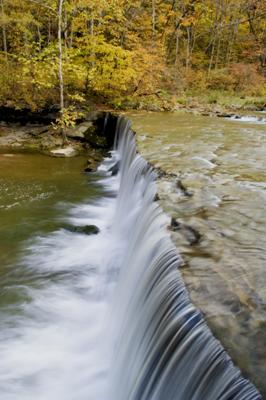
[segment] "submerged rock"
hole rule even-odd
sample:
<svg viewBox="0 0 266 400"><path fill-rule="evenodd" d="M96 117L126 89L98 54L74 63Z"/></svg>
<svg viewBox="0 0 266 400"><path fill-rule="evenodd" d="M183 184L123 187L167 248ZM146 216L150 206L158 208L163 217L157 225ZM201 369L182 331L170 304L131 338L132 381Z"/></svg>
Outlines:
<svg viewBox="0 0 266 400"><path fill-rule="evenodd" d="M157 167L153 166L154 165L150 163L149 166L153 168L154 169L156 173L158 178L160 178L158 179L168 177L170 178L174 178L178 176L176 174L171 172L167 172L160 167L158 165Z"/></svg>
<svg viewBox="0 0 266 400"><path fill-rule="evenodd" d="M87 160L87 164L85 168L84 167L84 172L88 173L92 172L96 172L99 164L100 159L98 154L98 158L97 155L91 155Z"/></svg>
<svg viewBox="0 0 266 400"><path fill-rule="evenodd" d="M201 235L198 230L197 230L189 225L181 223L176 220L176 218L172 217L169 229L175 232L180 231L180 232L185 238L189 243L191 246L196 245L200 242L202 236Z"/></svg>
<svg viewBox="0 0 266 400"><path fill-rule="evenodd" d="M196 245L200 242L201 238L201 234L194 228L188 225L183 225L184 233L186 237L186 238L191 246Z"/></svg>
<svg viewBox="0 0 266 400"><path fill-rule="evenodd" d="M235 117L237 116L233 113L223 112L219 112L215 114L217 115L216 116L220 118L230 118Z"/></svg>
<svg viewBox="0 0 266 400"><path fill-rule="evenodd" d="M84 172L87 173L96 172L96 168L90 167L92 166L88 166L84 168Z"/></svg>
<svg viewBox="0 0 266 400"><path fill-rule="evenodd" d="M107 171L112 173L110 174L113 176L114 176L118 174L120 166L120 161L118 161Z"/></svg>
<svg viewBox="0 0 266 400"><path fill-rule="evenodd" d="M184 196L188 197L192 197L193 195L193 193L187 190L187 189L184 185L180 179L179 178L176 182L176 186L184 195Z"/></svg>
<svg viewBox="0 0 266 400"><path fill-rule="evenodd" d="M78 233L80 233L88 235L98 234L100 231L98 227L94 225L87 225L83 226L68 226L63 229L65 229L71 232Z"/></svg>
<svg viewBox="0 0 266 400"><path fill-rule="evenodd" d="M171 230L176 231L180 229L181 225L173 216L171 219L171 221L170 226Z"/></svg>

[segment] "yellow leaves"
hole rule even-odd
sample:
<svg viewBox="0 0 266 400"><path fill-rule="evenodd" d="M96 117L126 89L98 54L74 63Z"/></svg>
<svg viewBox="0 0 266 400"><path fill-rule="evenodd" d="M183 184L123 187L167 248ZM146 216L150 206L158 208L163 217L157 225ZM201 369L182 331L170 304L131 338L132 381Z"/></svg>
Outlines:
<svg viewBox="0 0 266 400"><path fill-rule="evenodd" d="M83 116L83 114L81 111L77 111L75 107L76 106L70 105L72 106L66 107L61 111L61 113L60 117L56 119L56 123L53 126L55 130L59 129L63 129L73 127L75 126L77 120Z"/></svg>
<svg viewBox="0 0 266 400"><path fill-rule="evenodd" d="M80 93L76 93L72 94L68 94L68 99L76 103L84 103L86 100L84 96Z"/></svg>
<svg viewBox="0 0 266 400"><path fill-rule="evenodd" d="M118 47L105 43L101 43L96 46L95 51L97 56L93 67L91 81L91 86L93 90L104 96L113 96L117 94L128 90L135 77L135 71L132 67L132 60L131 53Z"/></svg>
<svg viewBox="0 0 266 400"><path fill-rule="evenodd" d="M183 18L181 23L180 25L184 27L186 27L193 26L196 22L196 18L193 16L189 16L191 17Z"/></svg>
<svg viewBox="0 0 266 400"><path fill-rule="evenodd" d="M119 104L122 96L148 94L164 87L170 90L177 87L180 81L186 81L188 87L199 80L204 81L200 74L209 69L211 56L211 67L219 68L234 60L242 60L246 63L256 62L265 52L266 19L258 16L265 11L265 0L255 1L261 6L253 12L256 17L253 21L256 36L255 40L246 16L245 0L228 0L224 1L202 0L154 0L156 2L139 0L64 0L63 25L63 68L66 102L79 103L83 101L83 96L76 93L96 93L107 99L116 98ZM0 53L0 99L5 93L8 100L23 102L33 107L52 102L58 102L58 71L57 14L58 0L4 0L5 10L0 16L0 25L6 30L8 53L5 55L3 43ZM153 18L152 5L155 5L155 21ZM10 66L10 71L4 69L8 62ZM214 76L214 84L218 83L218 78Z"/></svg>
<svg viewBox="0 0 266 400"><path fill-rule="evenodd" d="M134 53L134 58L133 60L136 71L135 87L138 94L142 94L156 90L161 84L165 66L163 56L158 52L153 51L140 46Z"/></svg>

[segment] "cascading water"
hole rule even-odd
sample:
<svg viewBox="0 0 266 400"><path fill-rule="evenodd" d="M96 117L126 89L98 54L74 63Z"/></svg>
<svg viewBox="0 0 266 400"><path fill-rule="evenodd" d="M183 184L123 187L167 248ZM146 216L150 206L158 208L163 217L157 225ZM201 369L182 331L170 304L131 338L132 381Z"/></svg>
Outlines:
<svg viewBox="0 0 266 400"><path fill-rule="evenodd" d="M38 238L29 246L20 266L26 277L23 284L14 280L14 286L27 293L27 301L1 311L0 352L0 391L2 400L190 400L255 400L262 399L255 387L242 377L220 344L212 335L200 314L191 303L178 270L180 258L166 229L169 220L154 200L156 192L155 175L148 163L137 153L135 139L128 120L119 117L117 124L115 147L110 157L103 162L99 169L102 178L99 183L104 191L104 197L92 203L81 204L70 210L68 221L77 225L96 224L100 229L100 234L88 236L71 232L61 229L45 237ZM35 285L30 285L32 276L35 276ZM108 130L108 119L104 124Z"/></svg>
<svg viewBox="0 0 266 400"><path fill-rule="evenodd" d="M120 186L117 204L115 226L126 239L120 259L120 271L118 283L116 287L113 311L115 315L113 373L112 377L113 399L120 400L203 400L261 399L260 395L252 384L243 378L221 345L212 335L201 314L191 303L179 272L180 258L166 230L167 221L159 206L154 200L156 190L152 170L142 157L137 153L134 137L127 119L120 119L118 123L117 136L117 154L120 161Z"/></svg>

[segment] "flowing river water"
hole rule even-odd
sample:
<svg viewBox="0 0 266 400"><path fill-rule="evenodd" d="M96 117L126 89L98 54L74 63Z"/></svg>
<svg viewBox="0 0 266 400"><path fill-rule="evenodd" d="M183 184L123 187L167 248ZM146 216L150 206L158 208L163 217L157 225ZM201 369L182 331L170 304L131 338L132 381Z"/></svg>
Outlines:
<svg viewBox="0 0 266 400"><path fill-rule="evenodd" d="M162 177L158 183L160 200L164 210L180 222L182 228L172 234L173 238L184 259L182 273L193 302L202 310L209 325L214 333L221 341L235 362L252 380L266 397L266 218L266 118L246 118L239 120L203 117L179 113L135 113L128 116L133 122L133 129L137 132L138 146L144 157L154 165L162 168L169 173L174 173L177 177ZM201 238L198 244L191 245L191 231L190 226L200 233ZM184 194L176 183L179 179L192 196Z"/></svg>
<svg viewBox="0 0 266 400"><path fill-rule="evenodd" d="M81 173L85 160L81 158L67 160L27 154L0 154L0 258L1 262L0 333L0 391L2 400L84 400L169 399L191 400L189 394L195 384L193 399L205 399L232 398L229 394L219 397L218 389L229 390L239 378L228 364L227 379L215 375L205 387L206 379L196 384L196 380L208 366L209 347L191 342L190 330L199 329L213 349L217 347L188 301L181 282L174 272L174 263L171 270L184 302L180 310L173 310L179 317L178 323L189 340L182 346L188 350L181 371L168 375L164 371L158 376L156 394L143 393L153 372L153 358L161 354L161 341L166 340L164 335L159 336L147 359L139 352L149 335L154 335L153 326L156 320L167 323L163 307L156 308L157 297L153 298L146 314L134 293L146 297L148 289L152 294L151 280L161 263L156 254L162 246L160 239L166 246L168 260L168 241L161 226L170 222L165 216L160 216L152 201L155 189L151 174L144 178L146 165L134 155L134 145L128 144L121 177L110 177L106 170L116 162L116 154L101 167L98 174L86 175ZM266 322L265 229L265 125L246 122L229 121L176 114L146 114L131 114L141 151L149 161L178 176L192 196L183 193L175 175L163 177L158 183L160 200L165 210L179 221L182 228L172 234L185 262L182 271L192 300L203 312L214 333L222 342L236 363L265 395ZM69 225L82 226L95 223L100 229L100 235L87 235L67 230ZM166 271L154 283L163 289L160 296L172 296L168 281L161 282ZM114 331L122 338L115 359L110 353ZM118 293L111 309L109 303L121 268L122 270ZM191 227L200 232L201 238L198 244L190 245ZM104 378L111 369L116 387L111 391ZM183 382L185 374L196 378L185 387L177 389L178 381ZM143 259L148 263L154 258L154 263L145 282ZM202 366L193 365L200 353ZM150 312L158 310L149 324ZM132 304L143 310L136 314ZM118 311L125 316L121 323ZM143 282L138 285L138 279L143 276ZM119 189L120 178L124 186ZM140 381L139 370L144 373ZM146 218L151 228L144 224Z"/></svg>
<svg viewBox="0 0 266 400"><path fill-rule="evenodd" d="M93 348L93 343L101 308L101 303L94 302L91 288L95 280L94 270L101 243L94 250L93 262L91 257L93 239L88 236L68 231L69 226L86 225L89 213L92 220L97 219L97 211L88 205L97 202L104 194L104 187L98 183L99 177L82 174L86 162L86 158L61 159L35 154L8 154L0 154L0 322L0 398L4 400L48 400L85 399L88 394L88 384L92 394L95 377L90 380L90 375L96 374L98 363L93 359L94 367L90 366L88 350Z"/></svg>

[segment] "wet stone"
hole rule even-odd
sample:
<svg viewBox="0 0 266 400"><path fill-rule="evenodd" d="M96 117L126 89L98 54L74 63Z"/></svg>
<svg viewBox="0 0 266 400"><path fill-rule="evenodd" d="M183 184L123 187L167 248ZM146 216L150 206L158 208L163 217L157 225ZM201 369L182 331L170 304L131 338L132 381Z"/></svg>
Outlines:
<svg viewBox="0 0 266 400"><path fill-rule="evenodd" d="M159 201L160 199L159 195L160 194L156 193L154 199L154 201Z"/></svg>
<svg viewBox="0 0 266 400"><path fill-rule="evenodd" d="M100 231L98 227L94 225L87 225L83 226L68 226L64 228L66 230L75 233L79 233L89 235L94 235L99 233Z"/></svg>
<svg viewBox="0 0 266 400"><path fill-rule="evenodd" d="M87 164L85 168L84 167L84 172L89 173L98 171L97 170L98 165L99 163L97 158L96 160L96 158L92 156L93 157L88 158L87 160Z"/></svg>
<svg viewBox="0 0 266 400"><path fill-rule="evenodd" d="M181 226L181 224L173 217L172 216L170 226L171 230L175 231L180 230Z"/></svg>
<svg viewBox="0 0 266 400"><path fill-rule="evenodd" d="M67 146L67 147L51 150L50 153L52 156L61 157L73 157L77 155L77 151L71 146Z"/></svg>
<svg viewBox="0 0 266 400"><path fill-rule="evenodd" d="M179 178L176 182L176 186L178 190L179 189L182 192L184 196L188 197L192 197L193 195L193 193L189 191L188 190L184 185L180 179Z"/></svg>
<svg viewBox="0 0 266 400"><path fill-rule="evenodd" d="M116 164L111 167L108 171L109 172L111 172L111 175L114 176L118 174L120 166L120 162L118 161L117 160Z"/></svg>

